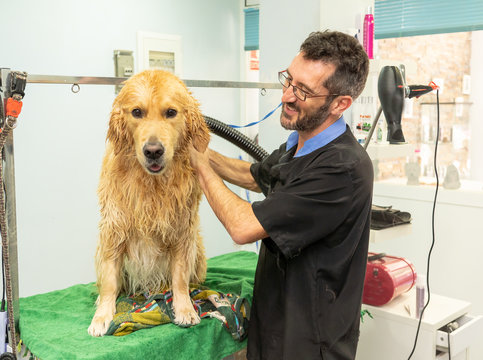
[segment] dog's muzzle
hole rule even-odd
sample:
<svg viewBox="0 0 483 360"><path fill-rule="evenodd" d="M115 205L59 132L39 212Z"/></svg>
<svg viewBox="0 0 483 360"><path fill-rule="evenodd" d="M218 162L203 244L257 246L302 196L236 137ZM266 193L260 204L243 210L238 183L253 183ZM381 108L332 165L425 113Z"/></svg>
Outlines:
<svg viewBox="0 0 483 360"><path fill-rule="evenodd" d="M145 167L152 173L158 173L162 170L164 166L163 161L163 156L165 149L161 142L149 142L144 145L143 149L143 153L146 160Z"/></svg>

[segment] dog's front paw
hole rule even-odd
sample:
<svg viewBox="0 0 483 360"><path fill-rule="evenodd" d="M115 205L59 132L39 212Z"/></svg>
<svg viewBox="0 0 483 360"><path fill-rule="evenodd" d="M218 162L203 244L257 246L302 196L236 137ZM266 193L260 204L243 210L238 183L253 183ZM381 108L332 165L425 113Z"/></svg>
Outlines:
<svg viewBox="0 0 483 360"><path fill-rule="evenodd" d="M196 311L191 307L192 308L186 308L179 310L175 310L175 314L174 323L180 326L186 327L194 325L200 323L200 318Z"/></svg>
<svg viewBox="0 0 483 360"><path fill-rule="evenodd" d="M108 315L98 315L96 314L92 320L91 324L88 329L88 333L92 336L97 337L104 336L108 329L110 324L113 317Z"/></svg>

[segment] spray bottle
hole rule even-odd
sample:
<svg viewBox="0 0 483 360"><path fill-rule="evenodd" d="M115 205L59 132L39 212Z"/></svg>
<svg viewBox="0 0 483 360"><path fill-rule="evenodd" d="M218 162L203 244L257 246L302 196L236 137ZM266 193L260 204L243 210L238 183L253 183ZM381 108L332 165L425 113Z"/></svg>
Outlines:
<svg viewBox="0 0 483 360"><path fill-rule="evenodd" d="M374 59L374 17L372 13L372 7L368 7L367 11L364 18L363 27L363 47L367 54L369 59Z"/></svg>

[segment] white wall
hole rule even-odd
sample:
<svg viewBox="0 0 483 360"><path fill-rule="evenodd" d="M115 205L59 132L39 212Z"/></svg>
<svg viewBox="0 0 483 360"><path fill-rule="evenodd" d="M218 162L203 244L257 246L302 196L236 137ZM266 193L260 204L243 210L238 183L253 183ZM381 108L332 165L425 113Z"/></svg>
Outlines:
<svg viewBox="0 0 483 360"><path fill-rule="evenodd" d="M470 123L471 135L470 150L471 172L471 179L483 182L483 142L480 135L483 134L483 83L478 79L483 79L483 47L480 45L483 44L483 31L476 31L472 33L471 45L471 54L472 54L470 66L471 76L471 94L470 98L473 103L470 109Z"/></svg>
<svg viewBox="0 0 483 360"><path fill-rule="evenodd" d="M335 2L327 0L320 0L321 29L327 29L336 30L344 32L351 28L362 29L362 23L366 10L370 6L374 10L374 0L340 0Z"/></svg>
<svg viewBox="0 0 483 360"><path fill-rule="evenodd" d="M26 296L95 280L93 259L97 240L98 209L96 191L110 109L115 95L113 86L81 85L80 94L71 94L70 85L50 85L28 84L22 113L15 134L15 148L20 296ZM2 2L4 36L0 53L0 66L33 74L64 75L114 76L113 49L136 50L136 34L137 30L182 36L183 64L183 79L240 80L241 38L240 30L241 2L224 0L196 1L140 0L135 2L111 0L66 1L62 0L35 1L20 0L13 2ZM240 122L240 89L191 89L201 103L204 114L232 123ZM203 231L208 257L237 249L207 205L203 203L201 213ZM226 146L221 139L213 139L214 146L228 154L236 152L233 146Z"/></svg>

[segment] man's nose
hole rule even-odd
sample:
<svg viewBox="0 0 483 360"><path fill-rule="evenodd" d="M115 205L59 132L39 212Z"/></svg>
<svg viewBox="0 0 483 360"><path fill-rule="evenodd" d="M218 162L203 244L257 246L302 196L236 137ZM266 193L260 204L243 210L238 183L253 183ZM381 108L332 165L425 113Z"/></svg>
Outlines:
<svg viewBox="0 0 483 360"><path fill-rule="evenodd" d="M294 90L292 85L289 85L288 88L284 88L283 91L282 98L282 102L286 102L291 103L296 101L297 99L297 98L294 93Z"/></svg>

